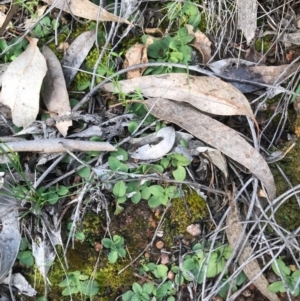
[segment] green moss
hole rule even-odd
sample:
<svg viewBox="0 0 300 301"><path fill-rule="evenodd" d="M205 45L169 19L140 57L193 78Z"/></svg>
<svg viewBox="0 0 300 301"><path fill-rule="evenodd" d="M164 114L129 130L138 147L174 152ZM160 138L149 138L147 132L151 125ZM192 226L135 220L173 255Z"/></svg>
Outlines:
<svg viewBox="0 0 300 301"><path fill-rule="evenodd" d="M179 234L183 234L187 235L186 228L193 222L204 219L208 213L205 200L201 197L194 191L189 191L185 197L172 200L172 204L167 215L165 226L164 228L165 232L165 241L169 247L173 245L173 238L178 236Z"/></svg>
<svg viewBox="0 0 300 301"><path fill-rule="evenodd" d="M296 200L293 196L285 202L279 209L275 215L276 219L279 225L290 231L297 229L300 225L299 214L299 207ZM284 172L294 187L300 183L300 145L299 140L293 149L287 154L285 158L278 163L281 168ZM277 191L277 195L280 195L286 191L290 188L276 167L271 165L271 169L274 176ZM287 143L284 147L283 151L291 145Z"/></svg>
<svg viewBox="0 0 300 301"><path fill-rule="evenodd" d="M263 51L263 53L267 52L272 44L271 40L272 38L273 37L266 35L268 36L264 36L266 37L256 39L255 44L255 50L259 52Z"/></svg>

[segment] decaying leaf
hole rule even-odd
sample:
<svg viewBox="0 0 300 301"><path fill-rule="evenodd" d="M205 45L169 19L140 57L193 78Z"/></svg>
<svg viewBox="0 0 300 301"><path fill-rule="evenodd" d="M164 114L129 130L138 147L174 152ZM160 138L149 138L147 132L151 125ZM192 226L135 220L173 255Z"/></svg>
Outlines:
<svg viewBox="0 0 300 301"><path fill-rule="evenodd" d="M12 119L14 124L19 127L24 127L34 121L39 111L39 96L42 82L47 70L47 67L45 59L37 46L38 39L28 38L29 42L29 45L26 50L17 57L8 67L3 76L2 83L1 102L11 108L12 112Z"/></svg>
<svg viewBox="0 0 300 301"><path fill-rule="evenodd" d="M67 3L67 1L63 0L42 0L50 5L54 4L55 8L61 9L68 13L70 13L78 17L85 18L85 19L102 21L115 22L130 24L132 24L127 20L119 17L106 11L88 0L73 0Z"/></svg>
<svg viewBox="0 0 300 301"><path fill-rule="evenodd" d="M166 127L161 129L156 133L155 134L156 138L161 139L163 139L161 141L156 144L153 145L149 144L144 145L136 150L135 152L131 154L131 157L135 159L146 160L150 160L159 159L168 153L172 148L174 144L175 140L175 131L173 127ZM146 139L147 141L147 137L144 137L144 141Z"/></svg>
<svg viewBox="0 0 300 301"><path fill-rule="evenodd" d="M281 34L279 38L277 39L280 41L282 41L286 43L290 43L296 45L300 45L300 32L298 31L299 32L291 33L286 33L282 35Z"/></svg>
<svg viewBox="0 0 300 301"><path fill-rule="evenodd" d="M188 44L194 47L195 49L199 51L202 57L202 63L205 64L211 59L211 42L206 35L199 30L198 29L195 33L193 30L193 26L191 25L186 25L188 32L189 35L193 35L195 38L192 43Z"/></svg>
<svg viewBox="0 0 300 301"><path fill-rule="evenodd" d="M135 64L147 63L148 61L147 53L147 49L145 45L136 43L138 44L136 44L130 48L128 50L125 55L125 59L123 65L124 69L130 66L137 65ZM143 73L147 68L148 67L143 67L145 68L137 69L133 70L126 73L126 77L129 79L138 78L136 77L141 77Z"/></svg>
<svg viewBox="0 0 300 301"><path fill-rule="evenodd" d="M270 198L271 199L275 198L276 190L273 176L267 164L261 155L245 140L234 130L206 115L186 105L161 98L150 98L144 101L147 107L151 112L156 117L176 124L190 133L199 139L221 151L221 152L249 169L262 183L266 189Z"/></svg>
<svg viewBox="0 0 300 301"><path fill-rule="evenodd" d="M203 147L197 147L197 149L196 149L199 153L206 152L214 165L215 165L223 172L225 177L227 178L228 176L228 171L227 164L226 160L220 151L216 149L205 146L201 146Z"/></svg>
<svg viewBox="0 0 300 301"><path fill-rule="evenodd" d="M178 101L179 102L186 102L202 111L214 114L223 115L246 115L255 120L252 110L246 97L238 90L231 85L215 77L197 76L188 75L184 73L173 73L169 74L144 76L140 78L120 81L118 87L111 83L103 85L103 88L111 92L116 92L129 93L134 91L138 87L146 97L162 97Z"/></svg>
<svg viewBox="0 0 300 301"><path fill-rule="evenodd" d="M241 29L246 39L248 46L251 42L255 35L255 31L257 27L256 23L257 21L257 11L258 5L256 0L236 0L237 5L238 19L238 28Z"/></svg>
<svg viewBox="0 0 300 301"><path fill-rule="evenodd" d="M52 118L55 118L71 113L71 108L70 106L68 93L65 81L60 62L50 48L44 45L43 50L43 54L46 60L47 64L48 70L44 79L42 93L42 97L45 104ZM65 121L61 121L56 123L56 127L64 137L67 135L68 128L72 125L72 120L67 120Z"/></svg>
<svg viewBox="0 0 300 301"><path fill-rule="evenodd" d="M96 39L96 35L95 30L91 30L93 31L88 31L81 34L77 37L69 47L66 52L66 54L63 58L61 62L65 79L66 85L69 86L73 80L78 71L78 70L93 46Z"/></svg>
<svg viewBox="0 0 300 301"><path fill-rule="evenodd" d="M13 265L18 254L21 237L19 229L18 210L16 209L17 205L17 201L11 195L11 189L5 183L0 192L1 193L0 204L0 220L1 224L0 239L0 284L1 284L9 272Z"/></svg>
<svg viewBox="0 0 300 301"><path fill-rule="evenodd" d="M257 259L249 260L253 254L253 250L246 237L243 233L243 226L240 221L238 209L236 204L231 200L231 209L227 216L226 223L226 235L230 246L234 249L237 247L237 243L240 242L240 249L244 244L243 250L239 254L238 262L241 266L246 262L250 262L244 266L243 270L245 274L248 278L267 299L271 301L280 301L276 294L269 291L268 286L269 284L267 280L261 272L261 269L258 263ZM241 241L240 236L243 236L242 240ZM260 274L260 276L256 276Z"/></svg>
<svg viewBox="0 0 300 301"><path fill-rule="evenodd" d="M3 63L5 64L1 64L0 67L0 86L2 86L2 80L4 73L7 69L10 64L11 63Z"/></svg>
<svg viewBox="0 0 300 301"><path fill-rule="evenodd" d="M244 61L246 60L230 59L226 59L224 60L218 61L208 65L216 74L221 75L229 79L232 79L232 84L244 93L248 93L256 90L261 89L261 86L253 84L259 83L263 84L272 85L283 82L293 73L300 67L300 63L290 64L278 66L254 66L252 62ZM235 80L245 80L253 82L252 84L235 82Z"/></svg>

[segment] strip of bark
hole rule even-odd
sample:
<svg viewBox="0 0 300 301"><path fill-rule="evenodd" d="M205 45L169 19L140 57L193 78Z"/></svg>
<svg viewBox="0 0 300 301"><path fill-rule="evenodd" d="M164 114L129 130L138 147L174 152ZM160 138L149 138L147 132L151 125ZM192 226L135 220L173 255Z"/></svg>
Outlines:
<svg viewBox="0 0 300 301"><path fill-rule="evenodd" d="M35 140L26 141L10 142L3 144L0 143L0 152L28 152L51 153L63 152L72 151L80 151L84 152L89 151L116 151L116 148L109 143L105 142L82 141L80 140L71 140L60 138L55 139Z"/></svg>

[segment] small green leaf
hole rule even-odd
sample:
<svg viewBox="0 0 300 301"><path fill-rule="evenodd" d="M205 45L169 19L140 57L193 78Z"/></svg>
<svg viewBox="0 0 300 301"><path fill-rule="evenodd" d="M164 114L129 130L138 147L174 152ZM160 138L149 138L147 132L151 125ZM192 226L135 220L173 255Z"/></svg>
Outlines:
<svg viewBox="0 0 300 301"><path fill-rule="evenodd" d="M124 197L120 197L117 199L117 203L120 204L124 203L126 200L127 199L126 196L122 196Z"/></svg>
<svg viewBox="0 0 300 301"><path fill-rule="evenodd" d="M149 295L153 292L154 288L154 285L152 283L148 282L149 283L144 283L142 289L143 287L143 291Z"/></svg>
<svg viewBox="0 0 300 301"><path fill-rule="evenodd" d="M163 187L159 185L151 185L153 186L149 186L150 193L154 196L159 196L163 195L165 191Z"/></svg>
<svg viewBox="0 0 300 301"><path fill-rule="evenodd" d="M176 170L172 172L173 176L176 179L174 180L180 181L184 181L186 177L186 171L184 167L180 166L178 166Z"/></svg>
<svg viewBox="0 0 300 301"><path fill-rule="evenodd" d="M297 270L293 272L292 277L295 281L299 281L298 280L300 277L300 270Z"/></svg>
<svg viewBox="0 0 300 301"><path fill-rule="evenodd" d="M183 268L190 271L191 270L195 268L196 264L194 259L192 258L187 258L185 261L184 259Z"/></svg>
<svg viewBox="0 0 300 301"><path fill-rule="evenodd" d="M62 185L59 185L57 192L57 193L59 196L63 196L67 195L69 191L68 188Z"/></svg>
<svg viewBox="0 0 300 301"><path fill-rule="evenodd" d="M108 159L108 163L109 167L112 171L117 171L119 167L119 166L121 163L118 159L112 156L111 155Z"/></svg>
<svg viewBox="0 0 300 301"><path fill-rule="evenodd" d="M126 250L123 248L118 248L118 252L120 257L124 258L126 255Z"/></svg>
<svg viewBox="0 0 300 301"><path fill-rule="evenodd" d="M102 245L107 248L111 248L111 247L113 243L111 240L112 239L107 238L103 238L102 241Z"/></svg>
<svg viewBox="0 0 300 301"><path fill-rule="evenodd" d="M54 204L56 204L59 199L59 196L55 193L47 193L45 196L46 201L53 205Z"/></svg>
<svg viewBox="0 0 300 301"><path fill-rule="evenodd" d="M181 286L183 283L184 282L184 278L182 274L178 275L180 274L176 274L175 279L175 283L177 286Z"/></svg>
<svg viewBox="0 0 300 301"><path fill-rule="evenodd" d="M82 232L75 232L75 238L81 241L84 241L85 239L85 234Z"/></svg>
<svg viewBox="0 0 300 301"><path fill-rule="evenodd" d="M151 196L148 201L148 205L152 208L155 208L161 205L160 198L160 197L155 196Z"/></svg>
<svg viewBox="0 0 300 301"><path fill-rule="evenodd" d="M239 286L240 286L247 281L248 278L247 277L243 271L242 272L241 271L237 277L236 281L236 285Z"/></svg>
<svg viewBox="0 0 300 301"><path fill-rule="evenodd" d="M116 251L111 251L108 256L108 259L110 263L115 263L117 261L118 257L118 252Z"/></svg>
<svg viewBox="0 0 300 301"><path fill-rule="evenodd" d="M127 161L128 159L128 153L123 149L119 147L118 146L117 151L111 152L110 151L110 156L114 157L121 161Z"/></svg>
<svg viewBox="0 0 300 301"><path fill-rule="evenodd" d="M134 282L132 286L132 289L134 293L142 293L143 291L142 287L138 283Z"/></svg>
<svg viewBox="0 0 300 301"><path fill-rule="evenodd" d="M86 180L88 179L91 173L91 168L87 166L84 166L84 167L78 170L77 173L79 176Z"/></svg>
<svg viewBox="0 0 300 301"><path fill-rule="evenodd" d="M131 201L135 204L139 203L139 202L141 199L141 194L138 190L131 198Z"/></svg>
<svg viewBox="0 0 300 301"><path fill-rule="evenodd" d="M278 258L280 259L276 259L276 261L281 272L283 276L288 275L290 275L291 271L285 264L282 259ZM280 276L280 273L275 264L275 262L272 263L272 268L274 272L277 276Z"/></svg>
<svg viewBox="0 0 300 301"><path fill-rule="evenodd" d="M128 291L123 294L122 295L122 300L125 301L131 301L132 298L134 294L133 291L130 290Z"/></svg>
<svg viewBox="0 0 300 301"><path fill-rule="evenodd" d="M87 296L92 296L96 295L99 291L99 286L97 282L95 281L92 282L88 280L84 281L79 284L79 291L83 294Z"/></svg>
<svg viewBox="0 0 300 301"><path fill-rule="evenodd" d="M116 183L113 188L113 194L118 198L125 196L126 192L126 186L124 182L125 181L120 181Z"/></svg>
<svg viewBox="0 0 300 301"><path fill-rule="evenodd" d="M131 134L132 133L138 128L138 123L134 121L131 121L128 125L128 130Z"/></svg>
<svg viewBox="0 0 300 301"><path fill-rule="evenodd" d="M282 292L286 292L286 290L282 281L277 281L268 286L268 290L271 292L275 293Z"/></svg>
<svg viewBox="0 0 300 301"><path fill-rule="evenodd" d="M148 200L149 199L151 195L151 191L150 191L149 187L146 187L141 191L141 195L142 199Z"/></svg>
<svg viewBox="0 0 300 301"><path fill-rule="evenodd" d="M171 160L166 157L165 157L161 159L160 164L165 170L169 165L170 161Z"/></svg>
<svg viewBox="0 0 300 301"><path fill-rule="evenodd" d="M167 278L167 275L168 267L164 265L160 264L161 265L157 265L156 269L153 271L154 275L158 278L162 278L163 279Z"/></svg>

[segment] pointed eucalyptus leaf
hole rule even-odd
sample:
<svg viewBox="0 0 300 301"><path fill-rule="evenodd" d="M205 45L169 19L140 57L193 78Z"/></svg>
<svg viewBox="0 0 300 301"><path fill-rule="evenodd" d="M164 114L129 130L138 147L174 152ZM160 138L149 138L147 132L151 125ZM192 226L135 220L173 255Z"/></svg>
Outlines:
<svg viewBox="0 0 300 301"><path fill-rule="evenodd" d="M174 123L186 130L191 134L221 151L224 154L249 169L262 183L265 187L269 195L270 199L274 199L276 194L276 189L273 176L268 165L262 156L244 139L234 130L193 108L166 99L160 98L158 100L154 98L150 98L144 101L149 110L151 109L151 113L158 118Z"/></svg>

